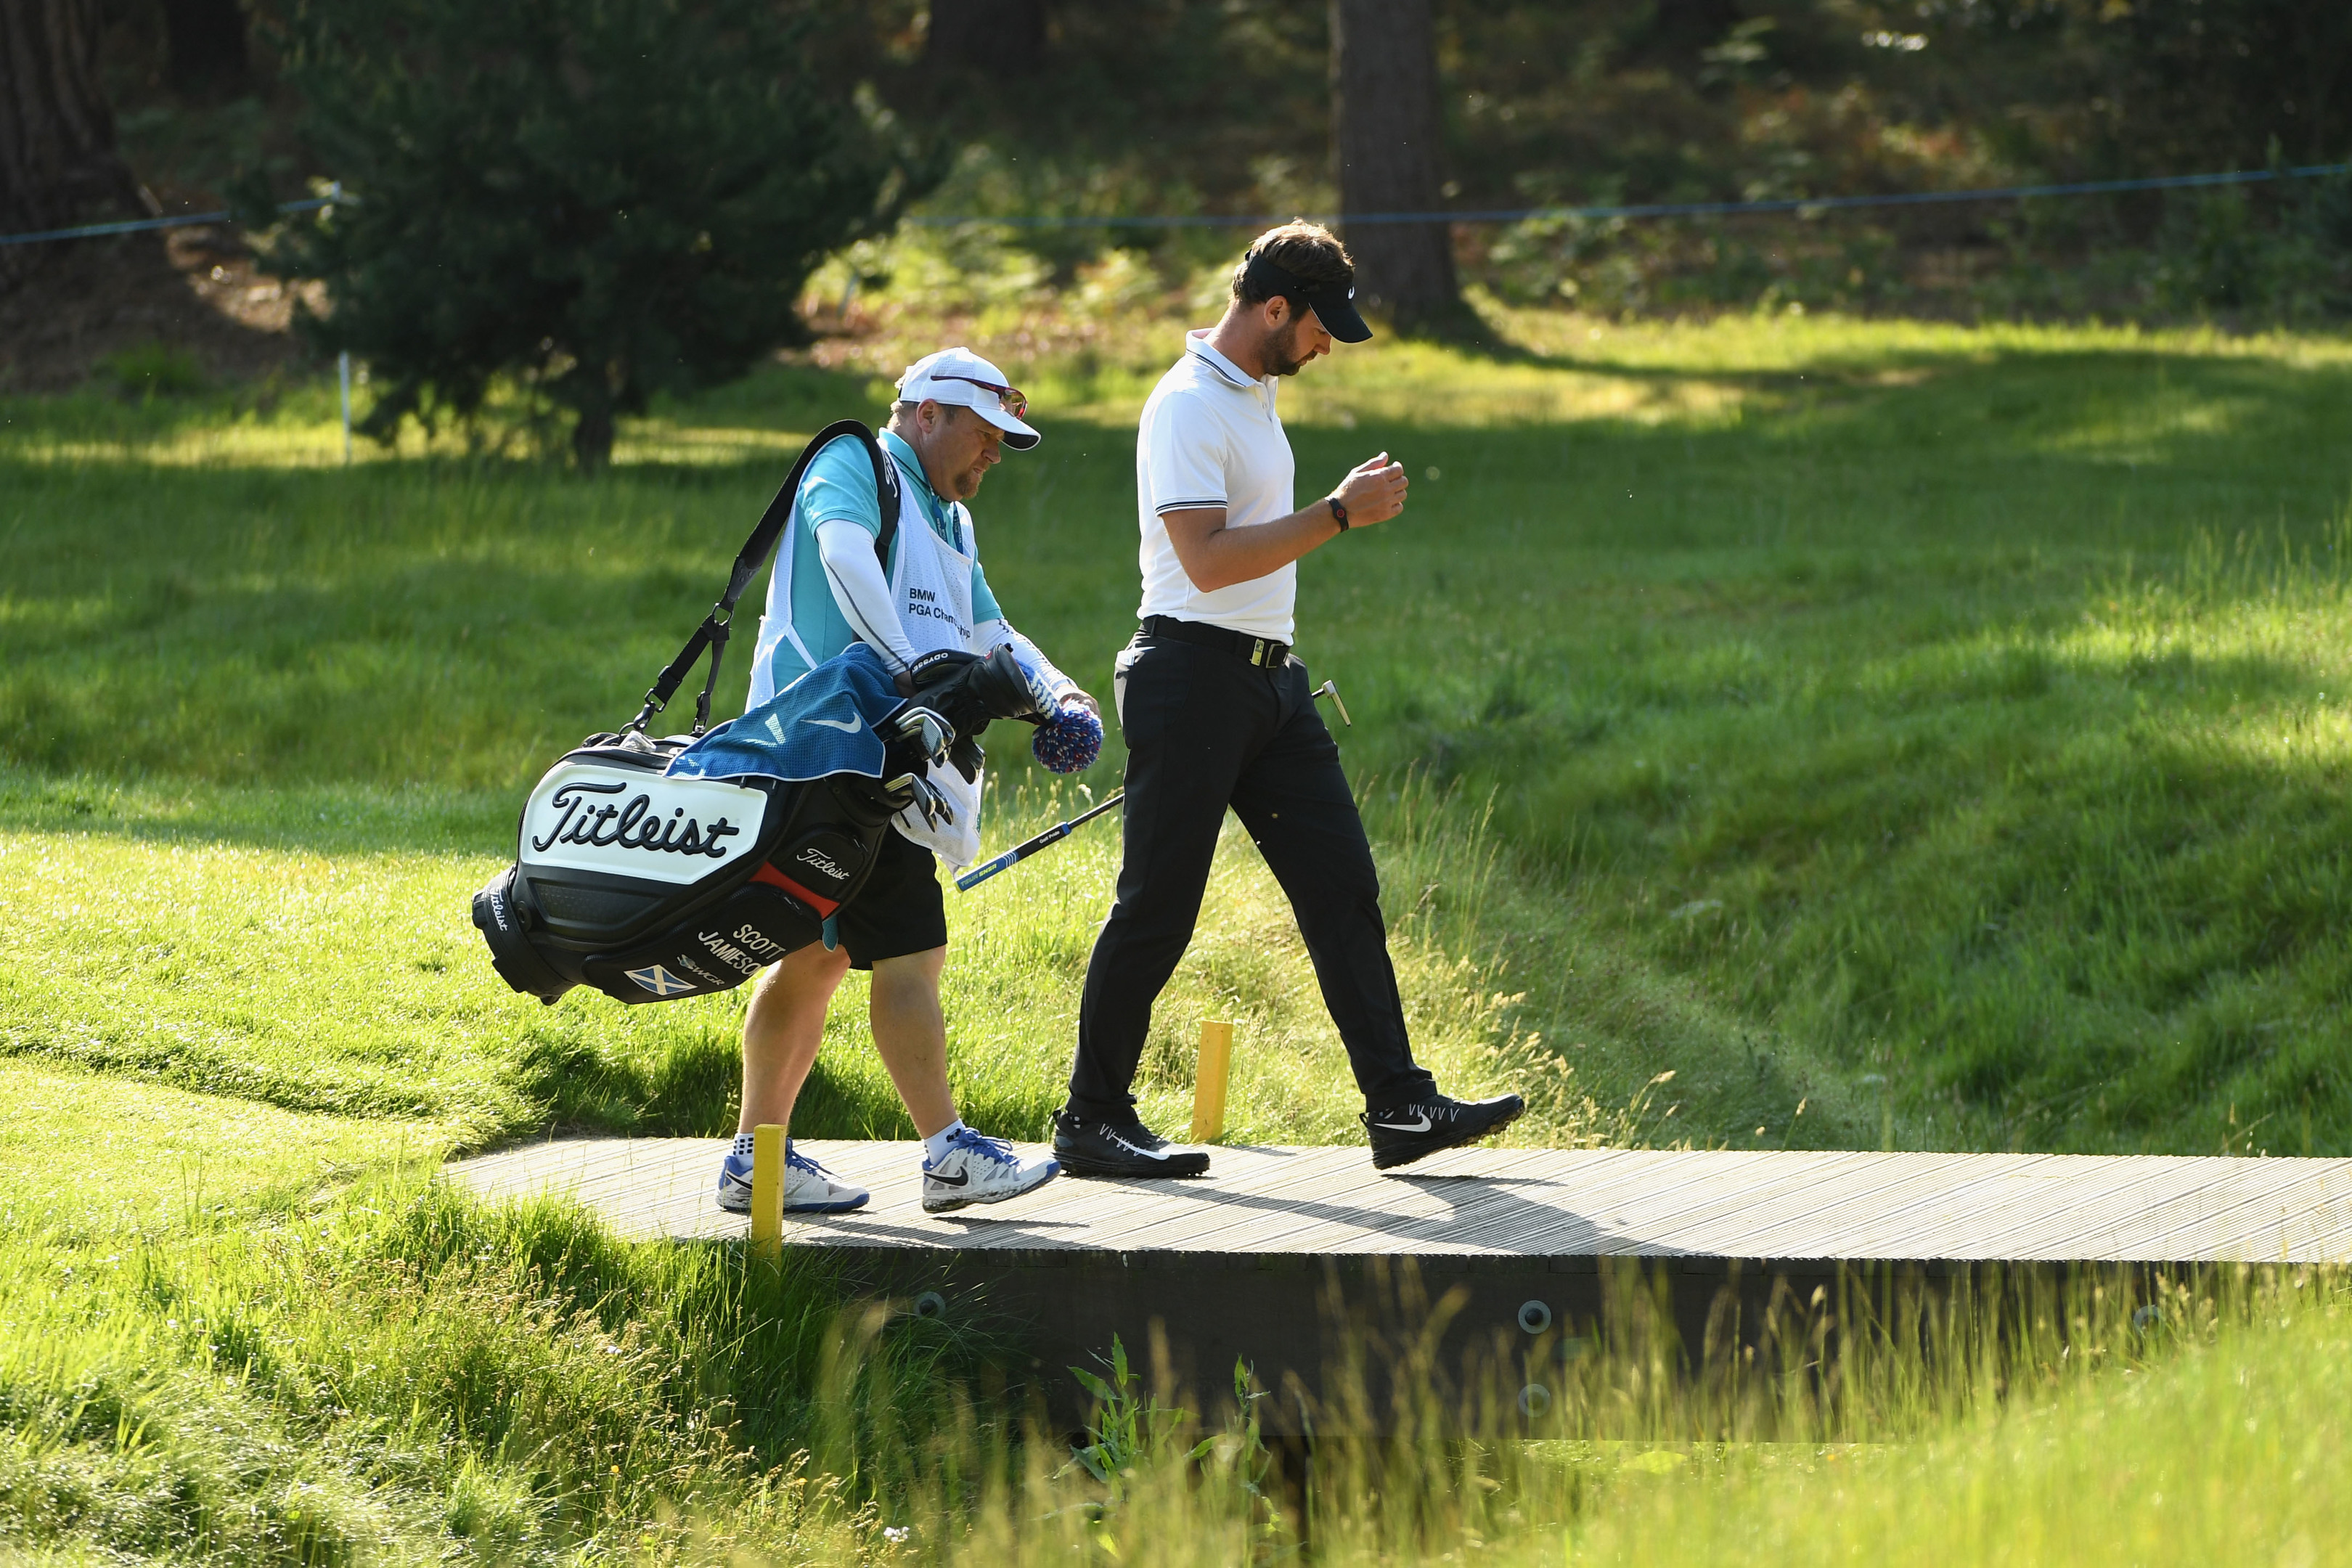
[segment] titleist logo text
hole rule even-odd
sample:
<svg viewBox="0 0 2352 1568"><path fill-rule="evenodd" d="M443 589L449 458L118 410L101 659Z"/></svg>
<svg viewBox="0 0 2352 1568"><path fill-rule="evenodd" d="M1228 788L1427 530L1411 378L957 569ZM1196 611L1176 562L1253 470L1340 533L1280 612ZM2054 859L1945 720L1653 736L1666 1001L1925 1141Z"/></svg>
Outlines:
<svg viewBox="0 0 2352 1568"><path fill-rule="evenodd" d="M722 859L730 851L721 840L741 832L723 816L706 826L677 807L667 819L650 810L650 797L641 793L625 805L597 804L589 797L618 795L628 786L618 782L566 784L555 791L549 802L564 813L545 837L531 840L533 849L543 852L558 843L638 849L649 852L701 855Z"/></svg>
<svg viewBox="0 0 2352 1568"><path fill-rule="evenodd" d="M845 880L849 875L848 870L817 848L808 847L801 851L795 858L798 862L808 866L832 880L838 881Z"/></svg>

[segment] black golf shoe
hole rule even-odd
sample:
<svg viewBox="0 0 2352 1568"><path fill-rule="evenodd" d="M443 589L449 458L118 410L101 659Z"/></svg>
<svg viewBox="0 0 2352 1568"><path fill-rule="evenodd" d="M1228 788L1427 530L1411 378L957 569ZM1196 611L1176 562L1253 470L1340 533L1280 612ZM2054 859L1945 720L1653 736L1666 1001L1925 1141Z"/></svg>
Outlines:
<svg viewBox="0 0 2352 1568"><path fill-rule="evenodd" d="M1055 1112L1053 1152L1066 1174L1079 1177L1139 1178L1195 1177L1207 1173L1210 1162L1206 1151L1174 1146L1132 1118L1115 1122L1066 1109Z"/></svg>
<svg viewBox="0 0 2352 1568"><path fill-rule="evenodd" d="M1525 1101L1514 1093L1466 1103L1435 1094L1426 1100L1390 1110L1365 1112L1360 1118L1369 1134L1375 1168L1388 1169L1410 1163L1437 1152L1474 1142L1502 1130L1525 1111Z"/></svg>

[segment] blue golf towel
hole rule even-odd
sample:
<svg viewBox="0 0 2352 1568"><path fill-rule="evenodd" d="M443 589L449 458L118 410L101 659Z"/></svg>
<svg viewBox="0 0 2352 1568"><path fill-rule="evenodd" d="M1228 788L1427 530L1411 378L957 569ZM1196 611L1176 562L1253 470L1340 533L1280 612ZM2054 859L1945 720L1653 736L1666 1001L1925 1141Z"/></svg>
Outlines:
<svg viewBox="0 0 2352 1568"><path fill-rule="evenodd" d="M903 705L889 671L871 647L854 642L845 652L814 667L763 704L709 731L673 760L665 772L671 776L721 779L751 775L797 782L845 772L880 778L886 768L886 747L873 727Z"/></svg>

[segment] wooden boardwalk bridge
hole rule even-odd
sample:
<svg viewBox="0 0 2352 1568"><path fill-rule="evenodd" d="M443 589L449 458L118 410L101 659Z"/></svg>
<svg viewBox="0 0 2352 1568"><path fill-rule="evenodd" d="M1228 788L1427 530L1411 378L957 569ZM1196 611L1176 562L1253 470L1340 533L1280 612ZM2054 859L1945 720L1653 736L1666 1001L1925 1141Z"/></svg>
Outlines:
<svg viewBox="0 0 2352 1568"><path fill-rule="evenodd" d="M1049 1385L1066 1364L1090 1364L1118 1333L1139 1359L1157 1339L1178 1393L1222 1390L1238 1356L1286 1399L1266 1414L1275 1431L1308 1418L1351 1313L1411 1334L1412 1312L1450 1297L1446 1354L1557 1349L1600 1317L1607 1278L1637 1268L1664 1285L1685 1344L1699 1344L1727 1292L1752 1310L1783 1283L1803 1298L1842 1272L1948 1279L1991 1267L2186 1266L2228 1262L2352 1264L2352 1160L1865 1152L1462 1150L1380 1173L1361 1148L1220 1148L1201 1180L1113 1183L1062 1179L1009 1204L931 1216L919 1207L917 1143L821 1142L804 1149L874 1195L856 1215L785 1218L781 1245L838 1255L863 1279L930 1312L986 1312L1015 1326ZM530 1145L451 1164L448 1178L488 1198L548 1193L583 1203L626 1237L719 1241L747 1237L747 1219L718 1211L710 1196L725 1141L593 1139Z"/></svg>

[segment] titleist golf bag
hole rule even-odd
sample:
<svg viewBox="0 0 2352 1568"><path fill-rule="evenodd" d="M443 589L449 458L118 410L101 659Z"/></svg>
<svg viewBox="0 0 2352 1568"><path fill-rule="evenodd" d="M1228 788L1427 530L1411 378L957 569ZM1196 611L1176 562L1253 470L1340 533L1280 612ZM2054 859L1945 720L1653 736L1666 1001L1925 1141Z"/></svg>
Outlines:
<svg viewBox="0 0 2352 1568"><path fill-rule="evenodd" d="M520 817L517 862L473 896L472 913L499 973L515 990L551 1003L580 984L629 1004L727 991L784 954L820 939L826 921L858 894L898 811L945 809L927 781L929 769L950 764L972 778L982 758L974 738L992 718L1042 719L1027 679L1005 648L985 658L952 652L929 656L913 671L918 693L872 726L887 759L878 775L840 772L809 779L666 777L669 763L706 731L734 605L776 544L809 463L834 438L859 438L874 464L883 526L876 545L886 563L898 513L896 468L863 423L845 420L820 433L804 450L734 563L725 592L621 731L594 734L560 759L530 793ZM645 731L707 649L710 662L691 734L650 738Z"/></svg>

